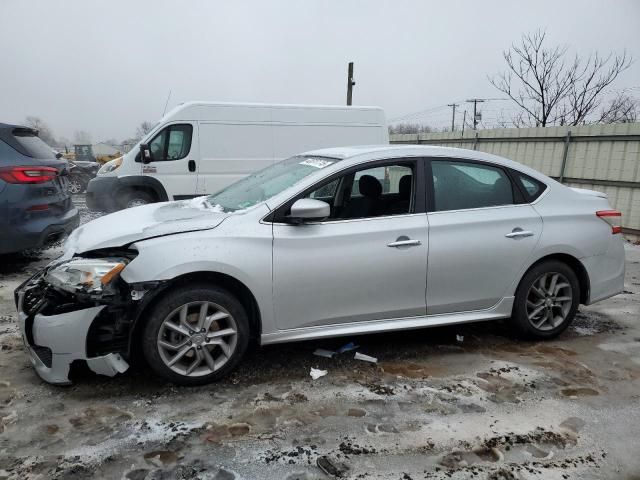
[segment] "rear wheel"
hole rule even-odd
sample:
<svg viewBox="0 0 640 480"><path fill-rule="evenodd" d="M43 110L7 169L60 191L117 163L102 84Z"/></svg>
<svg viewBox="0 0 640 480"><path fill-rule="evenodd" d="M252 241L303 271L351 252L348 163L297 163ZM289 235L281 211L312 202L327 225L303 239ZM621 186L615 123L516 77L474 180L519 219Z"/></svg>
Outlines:
<svg viewBox="0 0 640 480"><path fill-rule="evenodd" d="M513 326L522 337L537 339L544 339L556 337L568 327L574 318L578 308L580 296L580 285L575 273L567 264L557 261L546 261L535 266L527 272L521 281L516 294L512 320Z"/></svg>
<svg viewBox="0 0 640 480"><path fill-rule="evenodd" d="M160 301L152 311L143 331L143 352L150 367L159 375L168 380L181 385L199 385L211 382L224 376L234 369L241 359L248 345L249 333L248 319L244 308L236 298L225 290L212 286L202 284L185 286L171 292Z"/></svg>

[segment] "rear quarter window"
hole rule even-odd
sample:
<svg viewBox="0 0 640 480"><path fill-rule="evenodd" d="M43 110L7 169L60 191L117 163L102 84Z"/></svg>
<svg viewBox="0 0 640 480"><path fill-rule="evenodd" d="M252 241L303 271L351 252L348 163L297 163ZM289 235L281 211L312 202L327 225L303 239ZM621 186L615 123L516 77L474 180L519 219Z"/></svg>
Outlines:
<svg viewBox="0 0 640 480"><path fill-rule="evenodd" d="M524 196L527 203L535 201L547 189L547 185L523 173L512 170L512 174L516 182L520 188Z"/></svg>
<svg viewBox="0 0 640 480"><path fill-rule="evenodd" d="M40 159L55 159L55 155L51 147L50 147L36 135L32 130L24 129L13 129L12 136L27 156Z"/></svg>

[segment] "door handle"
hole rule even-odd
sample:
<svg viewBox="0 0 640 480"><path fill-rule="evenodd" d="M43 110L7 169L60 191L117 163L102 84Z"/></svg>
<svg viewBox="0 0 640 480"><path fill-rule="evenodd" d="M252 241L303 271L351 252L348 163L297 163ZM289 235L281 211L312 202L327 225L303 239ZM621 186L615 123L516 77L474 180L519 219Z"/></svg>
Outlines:
<svg viewBox="0 0 640 480"><path fill-rule="evenodd" d="M529 237L534 235L534 232L528 231L523 230L519 228L514 228L513 231L505 235L506 238L518 238Z"/></svg>
<svg viewBox="0 0 640 480"><path fill-rule="evenodd" d="M195 160L189 160L188 163L188 170L191 172L195 172L196 168L196 165Z"/></svg>
<svg viewBox="0 0 640 480"><path fill-rule="evenodd" d="M394 248L409 246L416 246L421 245L421 241L419 240L406 239L402 240L397 240L393 242L387 244L388 247L396 247Z"/></svg>

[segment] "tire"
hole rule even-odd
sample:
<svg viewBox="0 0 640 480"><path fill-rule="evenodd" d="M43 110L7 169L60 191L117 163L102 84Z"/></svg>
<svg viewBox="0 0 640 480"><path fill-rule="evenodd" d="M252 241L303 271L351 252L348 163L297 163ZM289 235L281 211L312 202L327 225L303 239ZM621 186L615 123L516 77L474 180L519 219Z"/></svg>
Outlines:
<svg viewBox="0 0 640 480"><path fill-rule="evenodd" d="M536 265L527 272L522 279L517 289L511 322L512 326L520 337L530 339L550 339L556 337L564 331L572 322L578 309L580 298L580 284L574 271L565 263L554 260L549 260Z"/></svg>
<svg viewBox="0 0 640 480"><path fill-rule="evenodd" d="M75 175L70 175L68 180L68 184L67 189L69 193L73 195L83 193L86 189L86 184L81 176Z"/></svg>
<svg viewBox="0 0 640 480"><path fill-rule="evenodd" d="M150 368L159 376L176 384L188 386L208 384L225 376L235 369L242 358L248 346L250 334L248 317L245 309L235 296L223 289L212 285L200 283L185 285L168 292L152 309L144 326L141 337L143 354ZM203 317L204 325L209 324L206 331L195 327ZM198 365L189 373L189 369L199 361ZM235 329L235 335L228 332ZM176 326L184 333L179 332Z"/></svg>
<svg viewBox="0 0 640 480"><path fill-rule="evenodd" d="M143 190L134 189L129 191L125 192L122 203L122 208L132 208L138 206L146 205L152 203L156 201L154 197L150 194Z"/></svg>

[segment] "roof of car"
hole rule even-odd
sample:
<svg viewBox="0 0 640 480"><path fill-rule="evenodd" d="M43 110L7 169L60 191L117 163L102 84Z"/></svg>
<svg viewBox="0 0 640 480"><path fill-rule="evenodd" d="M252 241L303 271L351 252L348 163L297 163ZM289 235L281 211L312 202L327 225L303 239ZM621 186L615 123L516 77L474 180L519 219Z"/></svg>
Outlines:
<svg viewBox="0 0 640 480"><path fill-rule="evenodd" d="M303 153L305 155L330 157L348 160L356 157L365 156L373 158L381 158L399 156L409 156L414 157L418 156L431 157L447 157L482 161L494 163L510 167L525 167L509 159L483 152L460 148L434 146L428 145L369 145L367 146L357 146L328 148L315 150Z"/></svg>
<svg viewBox="0 0 640 480"><path fill-rule="evenodd" d="M507 158L483 152L468 149L427 145L406 145L376 145L341 147L320 149L307 152L301 155L330 157L342 159L340 163L357 164L368 161L408 157L443 157L461 160L472 160L486 162L513 169L522 172L548 184L554 182L553 179L536 170Z"/></svg>
<svg viewBox="0 0 640 480"><path fill-rule="evenodd" d="M23 128L30 128L22 125L2 123L0 121L0 129L4 129Z"/></svg>

